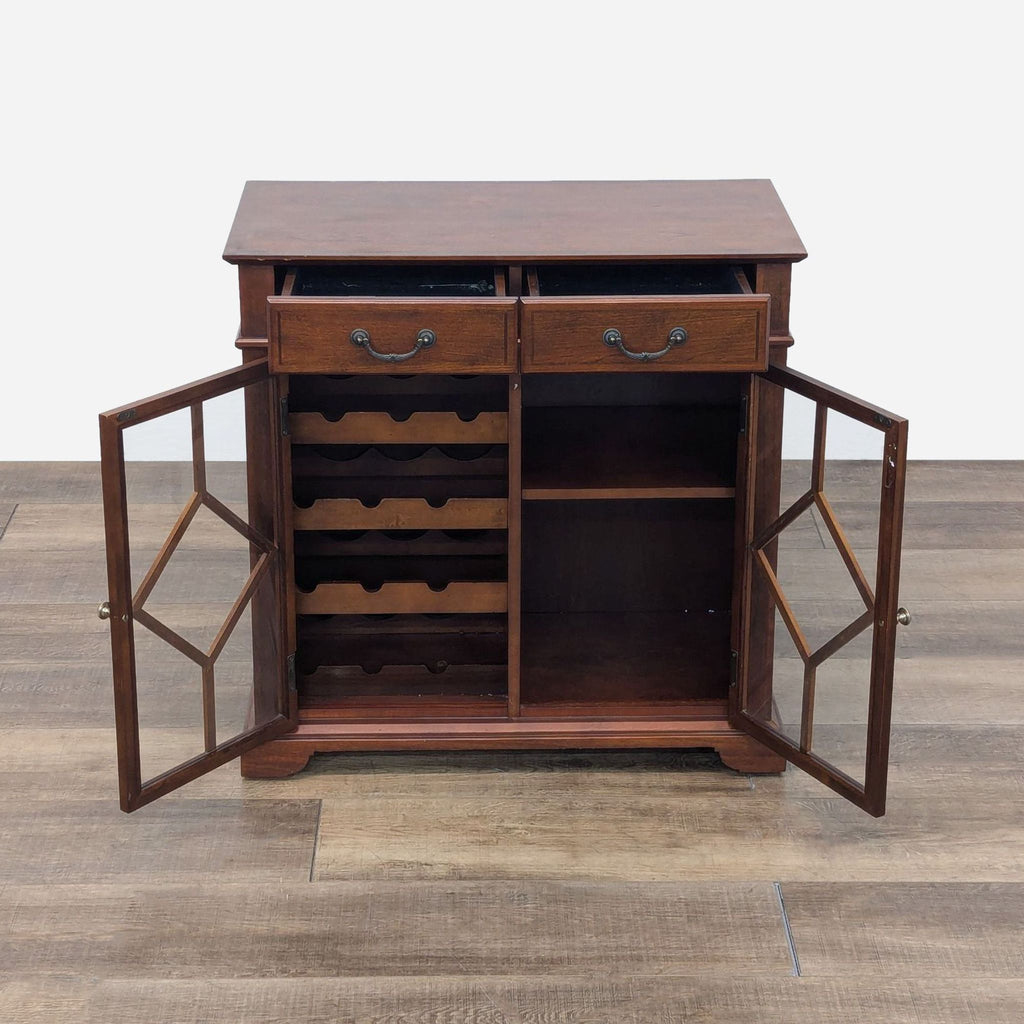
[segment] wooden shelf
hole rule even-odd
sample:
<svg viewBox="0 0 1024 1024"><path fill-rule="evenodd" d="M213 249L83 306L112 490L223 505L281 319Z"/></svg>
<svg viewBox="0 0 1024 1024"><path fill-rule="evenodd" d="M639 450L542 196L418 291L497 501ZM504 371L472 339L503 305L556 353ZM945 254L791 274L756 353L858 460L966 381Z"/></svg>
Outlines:
<svg viewBox="0 0 1024 1024"><path fill-rule="evenodd" d="M298 507L309 507L318 499L345 498L357 500L366 507L390 498L425 500L437 508L453 498L505 498L508 489L507 458L503 445L458 446L442 450L435 446L390 446L385 449L361 446L326 445L322 446L297 445L292 448L293 496ZM454 457L455 450L464 457Z"/></svg>
<svg viewBox="0 0 1024 1024"><path fill-rule="evenodd" d="M506 696L449 695L445 694L349 696L332 693L322 696L303 696L300 690L298 711L299 723L330 728L331 724L352 723L357 727L365 723L379 723L373 729L379 736L399 734L413 724L429 727L434 722L441 731L453 720L507 720L508 702Z"/></svg>
<svg viewBox="0 0 1024 1024"><path fill-rule="evenodd" d="M523 500L674 498L687 499L729 499L735 496L737 412L729 407L696 408L607 406L603 407L539 407L523 410Z"/></svg>
<svg viewBox="0 0 1024 1024"><path fill-rule="evenodd" d="M375 703L368 698L389 698L395 701L428 697L484 697L503 696L507 689L507 670L504 664L451 666L441 672L432 672L421 665L386 666L376 673L367 673L357 666L333 666L323 668L298 680L300 698L304 703L335 698L363 698L368 706Z"/></svg>
<svg viewBox="0 0 1024 1024"><path fill-rule="evenodd" d="M504 554L479 556L441 555L425 556L398 554L391 556L371 556L343 555L296 559L295 570L295 585L303 591L309 591L322 584L359 584L370 592L385 586L406 582L422 582L437 593L457 581L461 583L489 583L504 582L507 577L507 561Z"/></svg>
<svg viewBox="0 0 1024 1024"><path fill-rule="evenodd" d="M452 583L442 590L434 591L424 582L386 583L375 591L368 591L360 583L322 583L309 593L297 591L295 597L296 613L301 614L382 614L466 613L494 613L507 611L508 585L504 582L460 582Z"/></svg>
<svg viewBox="0 0 1024 1024"><path fill-rule="evenodd" d="M334 616L323 618L300 617L298 623L297 668L300 676L319 676L320 671L356 671L370 674L399 667L414 666L419 673L430 670L439 676L458 668L460 672L466 667L499 667L504 672L507 659L506 617L499 615L458 615L438 617L411 615L365 618L358 616Z"/></svg>
<svg viewBox="0 0 1024 1024"><path fill-rule="evenodd" d="M309 508L295 507L293 514L293 528L298 531L331 530L502 529L507 526L507 499L452 498L437 507L424 499L408 498L385 498L376 505L368 506L357 498L327 498L315 501Z"/></svg>

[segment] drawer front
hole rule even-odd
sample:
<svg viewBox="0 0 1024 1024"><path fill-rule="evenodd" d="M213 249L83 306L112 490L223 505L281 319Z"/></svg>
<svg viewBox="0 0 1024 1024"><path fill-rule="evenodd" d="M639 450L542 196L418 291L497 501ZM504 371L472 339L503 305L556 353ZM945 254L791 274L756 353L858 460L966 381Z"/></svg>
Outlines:
<svg viewBox="0 0 1024 1024"><path fill-rule="evenodd" d="M514 372L516 362L516 299L510 298L405 299L401 298L365 299L273 296L268 299L269 360L273 373L465 373ZM353 332L357 332L358 343L353 342Z"/></svg>
<svg viewBox="0 0 1024 1024"><path fill-rule="evenodd" d="M769 295L738 295L655 298L605 297L558 298L530 297L522 299L521 337L523 370L536 372L711 371L757 372L767 369Z"/></svg>

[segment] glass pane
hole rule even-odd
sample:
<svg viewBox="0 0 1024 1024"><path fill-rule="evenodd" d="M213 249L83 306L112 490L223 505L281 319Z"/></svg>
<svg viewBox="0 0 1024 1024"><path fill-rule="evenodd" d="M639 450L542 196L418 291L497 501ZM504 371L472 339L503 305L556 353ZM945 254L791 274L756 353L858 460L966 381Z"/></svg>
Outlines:
<svg viewBox="0 0 1024 1024"><path fill-rule="evenodd" d="M876 580L882 462L884 433L830 409L827 419L824 491L836 521L873 594L876 588ZM865 780L872 649L874 630L873 624L851 640L817 668L812 752L863 784ZM823 516L815 510L822 522L823 537L829 550L836 553L833 563L839 563L823 601L827 626L833 633L865 611L866 605L853 584L853 577L839 558L837 549Z"/></svg>
<svg viewBox="0 0 1024 1024"><path fill-rule="evenodd" d="M147 782L204 752L204 729L202 695L202 675L200 667L142 626L135 626L137 696L140 738L140 758L142 781Z"/></svg>
<svg viewBox="0 0 1024 1024"><path fill-rule="evenodd" d="M281 669L275 656L277 641L262 641L260 662L254 660L253 636L278 631L273 523L269 518L253 533L248 522L244 392L240 390L124 429L130 561L142 773L143 783L276 717L280 713ZM267 384L262 383L246 388L260 415L267 416ZM258 464L273 467L273 452L266 451ZM260 696L254 703L254 677Z"/></svg>
<svg viewBox="0 0 1024 1024"><path fill-rule="evenodd" d="M193 494L191 420L187 409L123 430L128 513L131 580L135 594ZM204 751L201 667L136 621L134 632L141 771L144 782L157 776ZM180 629L192 607L186 602L182 603L174 624ZM195 619L187 624L193 627L202 626Z"/></svg>
<svg viewBox="0 0 1024 1024"><path fill-rule="evenodd" d="M813 448L816 406L814 402L798 394L785 392L771 383L762 382L762 400L770 395L775 401L783 402L782 458L780 506L776 513L791 506L808 489Z"/></svg>
<svg viewBox="0 0 1024 1024"><path fill-rule="evenodd" d="M772 685L771 721L775 729L795 744L799 745L803 688L804 666L780 613L776 609L774 613L774 651Z"/></svg>
<svg viewBox="0 0 1024 1024"><path fill-rule="evenodd" d="M748 676L747 713L801 750L812 753L842 771L861 786L865 783L881 482L883 432L762 379L759 385L762 405L782 407L781 447L774 441L782 463L777 497L765 472L756 488ZM822 464L816 467L815 453L824 441ZM761 436L758 444L769 450L773 439Z"/></svg>

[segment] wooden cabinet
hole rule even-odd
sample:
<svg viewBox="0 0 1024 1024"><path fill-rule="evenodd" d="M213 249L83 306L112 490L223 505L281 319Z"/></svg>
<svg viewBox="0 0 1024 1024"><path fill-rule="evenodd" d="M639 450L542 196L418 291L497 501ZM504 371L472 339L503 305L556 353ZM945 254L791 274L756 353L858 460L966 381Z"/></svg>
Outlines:
<svg viewBox="0 0 1024 1024"><path fill-rule="evenodd" d="M100 416L110 593L100 613L110 619L122 807L130 811L236 756L247 777L276 777L299 771L314 753L331 751L671 747L715 748L726 765L748 772L776 772L791 762L871 813L883 814L894 659L900 549L907 421L787 368L791 266L806 254L770 182L249 183L224 254L239 269L242 366ZM199 511L212 515L248 548L247 575L201 644L154 613L150 595ZM191 494L162 547L133 567L123 442L136 427L172 413L191 418ZM136 645L141 631L172 648L195 669L195 684L174 698L195 703L203 727L187 757L154 775L144 768ZM828 423L847 419L878 438L869 563L861 564L829 494ZM810 628L785 574L790 533L810 515L823 546L831 544L851 589L839 602L839 626ZM244 392L247 504L226 502L207 478L204 403L235 391ZM866 693L858 770L832 755L815 731L815 709L848 691L857 673ZM251 639L251 706L244 728L218 724L219 658L242 628ZM807 460L783 462L783 417L798 400L811 410ZM819 670L857 641L863 653L825 686ZM779 657L785 645L797 709L780 700ZM852 508L861 536L865 507Z"/></svg>

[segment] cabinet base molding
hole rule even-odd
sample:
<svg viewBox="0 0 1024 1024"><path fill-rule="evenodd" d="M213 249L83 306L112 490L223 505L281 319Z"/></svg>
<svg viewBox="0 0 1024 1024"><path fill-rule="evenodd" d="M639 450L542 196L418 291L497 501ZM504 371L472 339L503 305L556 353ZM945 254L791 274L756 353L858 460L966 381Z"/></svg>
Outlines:
<svg viewBox="0 0 1024 1024"><path fill-rule="evenodd" d="M240 760L243 778L283 778L303 770L313 754L349 752L486 750L688 748L715 749L726 766L740 772L763 774L784 772L785 760L749 736L732 728L725 720L636 721L523 719L503 722L402 721L303 723L293 732L247 751Z"/></svg>

